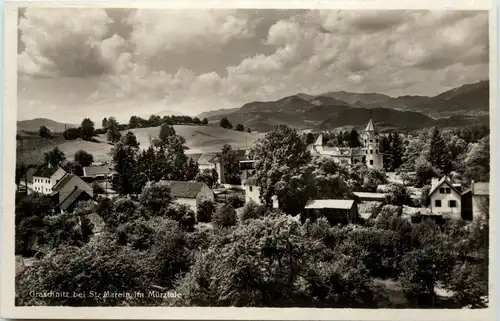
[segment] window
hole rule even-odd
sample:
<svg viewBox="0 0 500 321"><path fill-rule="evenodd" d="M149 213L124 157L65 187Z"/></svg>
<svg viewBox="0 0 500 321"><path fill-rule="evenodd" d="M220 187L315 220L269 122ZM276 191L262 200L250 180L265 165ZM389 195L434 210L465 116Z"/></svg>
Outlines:
<svg viewBox="0 0 500 321"><path fill-rule="evenodd" d="M370 165L373 165L373 160L370 160Z"/></svg>
<svg viewBox="0 0 500 321"><path fill-rule="evenodd" d="M450 208L456 208L457 206L456 200L449 200L448 205Z"/></svg>
<svg viewBox="0 0 500 321"><path fill-rule="evenodd" d="M373 150L370 150L370 154L373 154Z"/></svg>
<svg viewBox="0 0 500 321"><path fill-rule="evenodd" d="M376 143L380 142L378 141L380 140L376 139Z"/></svg>
<svg viewBox="0 0 500 321"><path fill-rule="evenodd" d="M451 188L446 188L445 190L446 194L451 194Z"/></svg>
<svg viewBox="0 0 500 321"><path fill-rule="evenodd" d="M367 142L367 140L365 138L364 141L365 145Z"/></svg>
<svg viewBox="0 0 500 321"><path fill-rule="evenodd" d="M371 139L370 142L371 143L374 141Z"/></svg>
<svg viewBox="0 0 500 321"><path fill-rule="evenodd" d="M376 151L377 155L378 153L378 148Z"/></svg>
<svg viewBox="0 0 500 321"><path fill-rule="evenodd" d="M435 200L435 207L441 207L441 200Z"/></svg>
<svg viewBox="0 0 500 321"><path fill-rule="evenodd" d="M440 195L441 194L445 194L445 189L443 188L439 188Z"/></svg>
<svg viewBox="0 0 500 321"><path fill-rule="evenodd" d="M253 188L252 186L249 186L249 191L252 192Z"/></svg>

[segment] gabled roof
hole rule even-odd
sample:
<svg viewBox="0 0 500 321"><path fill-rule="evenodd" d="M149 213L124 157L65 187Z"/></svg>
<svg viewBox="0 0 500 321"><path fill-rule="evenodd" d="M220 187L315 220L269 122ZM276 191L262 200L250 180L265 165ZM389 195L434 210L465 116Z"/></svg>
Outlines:
<svg viewBox="0 0 500 321"><path fill-rule="evenodd" d="M55 192L56 192L63 188L72 178L72 177L76 175L72 174L67 173L67 174L62 177L54 186L52 189L54 193Z"/></svg>
<svg viewBox="0 0 500 321"><path fill-rule="evenodd" d="M319 200L310 200L307 204L305 208L308 209L343 209L348 210L346 209L351 209L354 203L354 200L332 199L323 199Z"/></svg>
<svg viewBox="0 0 500 321"><path fill-rule="evenodd" d="M194 153L192 154L186 154L187 157L191 159L196 163L198 163L199 158L202 156L202 153Z"/></svg>
<svg viewBox="0 0 500 321"><path fill-rule="evenodd" d="M472 183L472 193L473 195L484 196L489 196L489 183L487 182L480 182L476 183Z"/></svg>
<svg viewBox="0 0 500 321"><path fill-rule="evenodd" d="M449 179L447 176L445 176L439 180L437 184L431 189L429 193L429 197L433 195L440 187L441 186L446 183L446 184L450 186L450 188L460 195L461 195L461 193L457 188L453 186L453 184Z"/></svg>
<svg viewBox="0 0 500 321"><path fill-rule="evenodd" d="M84 167L83 169L84 175L82 176L89 177L103 175L110 175L112 172L108 165L103 165L101 166L92 166Z"/></svg>
<svg viewBox="0 0 500 321"><path fill-rule="evenodd" d="M171 195L175 197L186 198L196 198L198 194L204 186L209 187L204 183L200 182L184 181L174 181L162 180L157 183L169 186L171 190Z"/></svg>
<svg viewBox="0 0 500 321"><path fill-rule="evenodd" d="M70 194L69 194L67 198L63 200L59 206L61 209L65 211L66 210L76 201L77 201L79 197L83 194L87 194L91 199L93 197L85 191L78 188L77 188Z"/></svg>
<svg viewBox="0 0 500 321"><path fill-rule="evenodd" d="M371 118L365 129L365 131L375 131L373 123Z"/></svg>
<svg viewBox="0 0 500 321"><path fill-rule="evenodd" d="M33 173L34 178L35 177L39 177L50 178L56 173L59 168L60 167L49 167L45 165L40 167Z"/></svg>

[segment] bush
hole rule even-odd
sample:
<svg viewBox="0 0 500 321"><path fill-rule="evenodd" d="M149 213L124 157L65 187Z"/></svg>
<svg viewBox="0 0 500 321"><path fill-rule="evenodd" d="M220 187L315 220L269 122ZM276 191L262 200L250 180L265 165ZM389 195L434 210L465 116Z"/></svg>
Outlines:
<svg viewBox="0 0 500 321"><path fill-rule="evenodd" d="M158 216L162 216L172 202L173 198L170 193L170 187L159 183L154 183L146 186L139 197L139 201L142 206L151 211L153 215Z"/></svg>
<svg viewBox="0 0 500 321"><path fill-rule="evenodd" d="M95 195L100 194L104 194L106 192L103 187L98 184L99 183L96 182L92 183L92 185L93 191Z"/></svg>
<svg viewBox="0 0 500 321"><path fill-rule="evenodd" d="M81 129L79 128L67 128L63 133L63 137L67 140L74 140L80 138L81 138Z"/></svg>
<svg viewBox="0 0 500 321"><path fill-rule="evenodd" d="M240 196L236 194L229 195L227 203L231 205L234 208L238 208L242 207L245 203L245 200Z"/></svg>
<svg viewBox="0 0 500 321"><path fill-rule="evenodd" d="M488 284L488 273L487 264L481 264L485 266L473 265L469 263L464 263L464 264L456 266L452 273L450 288L454 293L453 298L462 306L469 306L473 308L487 308Z"/></svg>
<svg viewBox="0 0 500 321"><path fill-rule="evenodd" d="M235 209L230 205L229 204L221 207L217 210L213 217L212 221L215 227L222 228L228 227L236 225L237 221L237 217Z"/></svg>
<svg viewBox="0 0 500 321"><path fill-rule="evenodd" d="M50 129L45 126L41 125L39 129L39 133L40 137L45 138L52 138L52 134L50 130Z"/></svg>
<svg viewBox="0 0 500 321"><path fill-rule="evenodd" d="M389 204L395 205L399 206L408 205L411 203L411 198L406 187L400 184L391 184L389 187L386 198L386 202Z"/></svg>
<svg viewBox="0 0 500 321"><path fill-rule="evenodd" d="M198 222L211 222L213 213L215 212L215 203L210 200L204 200L198 204L197 211L197 218Z"/></svg>
<svg viewBox="0 0 500 321"><path fill-rule="evenodd" d="M264 206L259 205L254 201L252 200L246 204L243 208L241 219L243 221L251 219L257 219L262 217L265 216L265 212L266 210Z"/></svg>

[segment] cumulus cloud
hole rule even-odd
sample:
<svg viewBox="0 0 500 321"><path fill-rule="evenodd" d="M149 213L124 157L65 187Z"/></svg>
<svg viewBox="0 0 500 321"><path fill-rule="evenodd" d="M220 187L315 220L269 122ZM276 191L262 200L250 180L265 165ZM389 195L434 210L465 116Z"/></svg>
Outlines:
<svg viewBox="0 0 500 321"><path fill-rule="evenodd" d="M121 101L130 105L155 102L173 110L195 113L210 109L239 106L252 100L274 100L297 92L316 93L338 90L379 92L391 95L419 94L432 95L463 84L488 78L488 12L469 11L337 11L333 10L287 11L266 11L263 19L253 11L237 10L130 10L125 12L100 10L54 11L37 9L27 11L19 23L25 49L18 56L20 73L83 77L96 74L97 89L85 98L88 103L118 106Z"/></svg>

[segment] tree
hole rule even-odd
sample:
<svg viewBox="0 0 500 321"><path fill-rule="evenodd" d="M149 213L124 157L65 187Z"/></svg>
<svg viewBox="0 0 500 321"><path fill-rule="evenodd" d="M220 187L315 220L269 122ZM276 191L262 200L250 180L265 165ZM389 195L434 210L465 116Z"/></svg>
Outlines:
<svg viewBox="0 0 500 321"><path fill-rule="evenodd" d="M429 154L428 158L431 165L440 170L443 174L447 174L451 172L451 163L450 154L446 143L443 138L441 133L437 126L432 129L430 140Z"/></svg>
<svg viewBox="0 0 500 321"><path fill-rule="evenodd" d="M433 177L437 177L441 174L439 170L432 166L432 164L423 157L420 157L416 159L414 167L415 167L415 173L416 179L415 183L417 187L419 187L430 184Z"/></svg>
<svg viewBox="0 0 500 321"><path fill-rule="evenodd" d="M102 124L101 128L103 129L107 129L107 123L108 121L106 117L104 119L103 117Z"/></svg>
<svg viewBox="0 0 500 321"><path fill-rule="evenodd" d="M213 225L219 228L223 228L230 227L236 225L237 221L237 217L235 209L230 205L225 205L221 207L215 212L215 213L212 219Z"/></svg>
<svg viewBox="0 0 500 321"><path fill-rule="evenodd" d="M208 119L207 118L203 118L202 120L202 124L205 125L209 124L208 123Z"/></svg>
<svg viewBox="0 0 500 321"><path fill-rule="evenodd" d="M94 124L89 118L86 118L82 121L81 126L81 136L83 140L91 140L95 134Z"/></svg>
<svg viewBox="0 0 500 321"><path fill-rule="evenodd" d="M197 163L195 162L193 158L189 158L187 162L186 168L185 171L185 180L190 181L195 180L199 172L199 168Z"/></svg>
<svg viewBox="0 0 500 321"><path fill-rule="evenodd" d="M196 181L205 183L209 188L213 188L214 184L216 183L216 179L213 175L213 171L210 169L204 169L204 170L200 172L197 174L195 179ZM215 173L217 173L216 170Z"/></svg>
<svg viewBox="0 0 500 321"><path fill-rule="evenodd" d="M232 129L233 127L229 120L225 117L221 119L220 123L220 127L227 129Z"/></svg>
<svg viewBox="0 0 500 321"><path fill-rule="evenodd" d="M167 141L168 137L175 136L176 134L175 129L171 126L167 124L163 124L160 129L159 138L161 141L161 142L165 143Z"/></svg>
<svg viewBox="0 0 500 321"><path fill-rule="evenodd" d="M118 142L121 138L121 134L119 128L119 124L115 118L113 117L108 118L106 123L107 135L107 140L112 143L114 143Z"/></svg>
<svg viewBox="0 0 500 321"><path fill-rule="evenodd" d="M128 146L134 148L139 148L140 144L137 140L137 139L134 133L130 131L128 131L124 137L122 139L122 143L126 146Z"/></svg>
<svg viewBox="0 0 500 321"><path fill-rule="evenodd" d="M398 133L394 132L391 135L390 133L391 139L390 138L391 145L390 149L391 157L390 171L394 171L400 168L403 163L404 151L404 146L403 141L401 137Z"/></svg>
<svg viewBox="0 0 500 321"><path fill-rule="evenodd" d="M424 186L421 190L420 202L422 207L428 207L430 204L430 199L429 195L430 191L430 186Z"/></svg>
<svg viewBox="0 0 500 321"><path fill-rule="evenodd" d="M247 132L250 133L251 133L251 129L249 128L247 128Z"/></svg>
<svg viewBox="0 0 500 321"><path fill-rule="evenodd" d="M153 213L154 216L162 216L167 210L169 206L173 201L173 197L171 195L171 191L169 186L159 183L151 183L146 185L139 197L139 201L142 206Z"/></svg>
<svg viewBox="0 0 500 321"><path fill-rule="evenodd" d="M83 150L78 150L74 155L74 159L76 163L78 163L81 167L85 167L89 166L93 163L94 159L93 160L93 155Z"/></svg>
<svg viewBox="0 0 500 321"><path fill-rule="evenodd" d="M361 143L359 135L357 131L353 128L349 133L348 140L348 146L352 148L359 147L361 146Z"/></svg>
<svg viewBox="0 0 500 321"><path fill-rule="evenodd" d="M81 138L81 129L79 128L67 128L63 133L63 137L67 140L74 140L80 138Z"/></svg>
<svg viewBox="0 0 500 321"><path fill-rule="evenodd" d="M399 206L408 205L410 204L411 200L410 193L409 195L408 191L404 185L400 184L390 184L386 196L386 203Z"/></svg>
<svg viewBox="0 0 500 321"><path fill-rule="evenodd" d="M215 212L215 204L213 201L209 200L203 200L198 204L197 209L197 220L200 222L211 222L213 213Z"/></svg>
<svg viewBox="0 0 500 321"><path fill-rule="evenodd" d="M223 183L238 183L239 179L240 179L239 174L240 173L239 168L239 160L237 155L230 145L224 144L219 155L219 159L224 169L224 177L221 177Z"/></svg>
<svg viewBox="0 0 500 321"><path fill-rule="evenodd" d="M50 138L52 137L52 133L51 133L50 129L43 125L39 127L39 133L40 137L45 138Z"/></svg>
<svg viewBox="0 0 500 321"><path fill-rule="evenodd" d="M113 130L109 129L108 130L106 134L106 137L109 142L114 143L119 142L122 137L121 133L118 131Z"/></svg>
<svg viewBox="0 0 500 321"><path fill-rule="evenodd" d="M242 213L241 216L241 220L243 221L253 219L258 219L264 217L266 213L266 210L264 206L258 205L255 201L251 200L251 201L244 205Z"/></svg>
<svg viewBox="0 0 500 321"><path fill-rule="evenodd" d="M57 147L54 148L54 149L44 154L44 156L45 164L53 166L61 166L62 164L66 159L65 154Z"/></svg>
<svg viewBox="0 0 500 321"><path fill-rule="evenodd" d="M466 171L466 176L472 180L485 182L489 182L490 172L490 139L489 135L480 140L477 144L472 145L465 159Z"/></svg>
<svg viewBox="0 0 500 321"><path fill-rule="evenodd" d="M137 128L141 126L141 122L139 117L135 116L131 116L130 120L129 121L129 127L130 129Z"/></svg>
<svg viewBox="0 0 500 321"><path fill-rule="evenodd" d="M261 198L266 206L272 206L272 198L275 194L281 207L285 213L294 215L300 213L309 199L314 196L315 191L312 174L313 168L309 165L311 160L311 156L307 149L307 146L296 131L285 125L278 125L263 138L258 141L254 144L253 152L255 163L254 167L256 172L256 184L261 188Z"/></svg>
<svg viewBox="0 0 500 321"><path fill-rule="evenodd" d="M139 156L138 153L138 148L125 144L123 139L111 149L112 160L115 173L112 178L111 182L114 190L123 195L132 194L136 194L140 192L141 188L139 184L138 175L139 166L138 161Z"/></svg>
<svg viewBox="0 0 500 321"><path fill-rule="evenodd" d="M241 124L237 124L235 128L236 131L244 131L244 126Z"/></svg>
<svg viewBox="0 0 500 321"><path fill-rule="evenodd" d="M314 143L315 141L314 135L310 132L306 134L306 137L305 142L307 146L308 144L308 146Z"/></svg>
<svg viewBox="0 0 500 321"><path fill-rule="evenodd" d="M150 127L155 127L160 125L162 121L162 118L160 116L156 115L151 115L148 121Z"/></svg>

